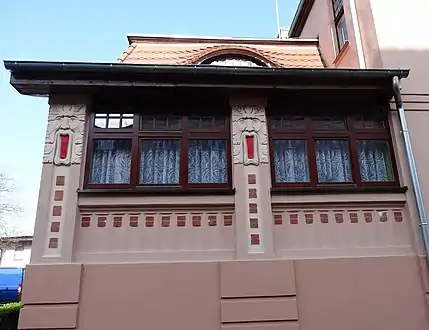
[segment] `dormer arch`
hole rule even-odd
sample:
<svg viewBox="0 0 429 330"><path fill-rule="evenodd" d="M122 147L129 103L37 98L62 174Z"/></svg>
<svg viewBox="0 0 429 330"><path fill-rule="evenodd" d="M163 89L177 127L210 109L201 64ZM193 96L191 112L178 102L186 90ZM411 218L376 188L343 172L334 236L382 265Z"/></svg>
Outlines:
<svg viewBox="0 0 429 330"><path fill-rule="evenodd" d="M269 67L276 66L263 56L252 51L243 49L235 48L228 48L224 49L216 50L206 53L195 61L194 64L206 65L229 66L236 66L259 67Z"/></svg>

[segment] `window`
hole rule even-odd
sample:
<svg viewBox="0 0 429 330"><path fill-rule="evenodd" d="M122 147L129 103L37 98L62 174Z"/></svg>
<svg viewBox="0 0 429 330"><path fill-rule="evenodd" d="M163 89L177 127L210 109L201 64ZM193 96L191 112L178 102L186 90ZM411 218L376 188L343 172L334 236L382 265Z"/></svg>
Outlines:
<svg viewBox="0 0 429 330"><path fill-rule="evenodd" d="M371 115L335 116L274 116L269 116L269 123L273 172L273 186L300 186L313 187L333 185L368 186L381 185L397 185L397 177L393 162L390 135L387 123L384 118Z"/></svg>
<svg viewBox="0 0 429 330"><path fill-rule="evenodd" d="M348 39L348 33L345 18L344 12L343 1L341 0L332 0L333 16L334 16L335 32L337 52L340 52L343 47Z"/></svg>
<svg viewBox="0 0 429 330"><path fill-rule="evenodd" d="M205 60L201 64L217 66L224 66L243 67L241 66L248 67L266 67L267 64L260 60L247 55L235 54L228 54L222 55L215 56Z"/></svg>
<svg viewBox="0 0 429 330"><path fill-rule="evenodd" d="M169 186L187 188L207 187L230 188L230 131L228 117L217 109L219 114L209 114L199 115L197 111L184 115L177 115L172 112L162 113L96 113L92 115L92 124L88 152L88 162L86 178L86 188L107 188L164 187Z"/></svg>

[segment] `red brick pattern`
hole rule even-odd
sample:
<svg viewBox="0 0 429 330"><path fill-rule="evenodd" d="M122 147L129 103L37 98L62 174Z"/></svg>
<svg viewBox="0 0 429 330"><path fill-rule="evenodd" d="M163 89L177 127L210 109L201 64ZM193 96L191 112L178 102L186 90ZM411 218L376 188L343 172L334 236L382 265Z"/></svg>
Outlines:
<svg viewBox="0 0 429 330"><path fill-rule="evenodd" d="M342 223L344 222L343 215L342 213L336 213L334 214L336 223Z"/></svg>
<svg viewBox="0 0 429 330"><path fill-rule="evenodd" d="M380 211L380 222L386 222L388 221L387 212L385 211Z"/></svg>
<svg viewBox="0 0 429 330"><path fill-rule="evenodd" d="M105 216L99 216L97 219L97 226L102 228L106 227L107 219L107 217Z"/></svg>
<svg viewBox="0 0 429 330"><path fill-rule="evenodd" d="M178 215L177 218L177 227L185 227L186 225L186 215Z"/></svg>
<svg viewBox="0 0 429 330"><path fill-rule="evenodd" d="M201 216L199 215L193 215L192 218L192 225L195 227L200 227L201 225Z"/></svg>
<svg viewBox="0 0 429 330"><path fill-rule="evenodd" d="M55 206L53 206L52 212L52 216L61 216L62 211L62 207L57 205Z"/></svg>
<svg viewBox="0 0 429 330"><path fill-rule="evenodd" d="M314 215L310 213L306 213L305 216L305 220L306 224L313 224L314 220Z"/></svg>
<svg viewBox="0 0 429 330"><path fill-rule="evenodd" d="M211 226L216 226L217 224L217 216L215 215L208 215L208 225Z"/></svg>
<svg viewBox="0 0 429 330"><path fill-rule="evenodd" d="M255 188L251 188L248 190L249 196L249 198L257 198L257 190Z"/></svg>
<svg viewBox="0 0 429 330"><path fill-rule="evenodd" d="M248 184L256 184L256 174L248 174Z"/></svg>
<svg viewBox="0 0 429 330"><path fill-rule="evenodd" d="M130 227L138 227L138 216L134 215L131 215L129 221Z"/></svg>
<svg viewBox="0 0 429 330"><path fill-rule="evenodd" d="M283 219L282 214L274 214L274 224L277 225L282 225Z"/></svg>
<svg viewBox="0 0 429 330"><path fill-rule="evenodd" d="M91 217L89 216L82 216L81 221L81 227L88 228L86 227L90 227Z"/></svg>
<svg viewBox="0 0 429 330"><path fill-rule="evenodd" d="M365 212L364 215L364 219L365 223L371 223L372 221L372 213L370 212Z"/></svg>
<svg viewBox="0 0 429 330"><path fill-rule="evenodd" d="M118 227L122 227L122 216L114 216L113 219L113 227L118 228Z"/></svg>
<svg viewBox="0 0 429 330"><path fill-rule="evenodd" d="M153 227L154 225L154 216L146 216L145 221L145 226L148 227Z"/></svg>
<svg viewBox="0 0 429 330"><path fill-rule="evenodd" d="M395 222L402 222L403 220L402 212L398 211L395 211L394 214L394 218Z"/></svg>
<svg viewBox="0 0 429 330"><path fill-rule="evenodd" d="M64 191L62 190L55 190L54 195L54 201L63 201L63 199Z"/></svg>
<svg viewBox="0 0 429 330"><path fill-rule="evenodd" d="M58 238L50 238L49 241L49 245L47 246L51 249L55 249L58 248Z"/></svg>
<svg viewBox="0 0 429 330"><path fill-rule="evenodd" d="M358 214L355 212L351 212L353 213L349 213L350 221L352 223L358 223Z"/></svg>
<svg viewBox="0 0 429 330"><path fill-rule="evenodd" d="M250 228L254 228L254 229L258 228L258 219L256 218L251 218L249 219L250 227Z"/></svg>
<svg viewBox="0 0 429 330"><path fill-rule="evenodd" d="M224 226L232 226L232 223L233 217L234 216L225 214L224 217Z"/></svg>
<svg viewBox="0 0 429 330"><path fill-rule="evenodd" d="M321 213L320 215L320 219L321 223L326 224L329 222L329 217L327 213Z"/></svg>
<svg viewBox="0 0 429 330"><path fill-rule="evenodd" d="M289 216L290 224L298 224L298 216L300 216L296 213L290 213Z"/></svg>
<svg viewBox="0 0 429 330"><path fill-rule="evenodd" d="M170 223L170 216L168 215L163 215L161 218L161 227L169 227Z"/></svg>
<svg viewBox="0 0 429 330"><path fill-rule="evenodd" d="M60 222L51 222L50 232L59 232L60 228Z"/></svg>
<svg viewBox="0 0 429 330"><path fill-rule="evenodd" d="M253 214L258 212L257 204L255 203L249 203L249 213Z"/></svg>
<svg viewBox="0 0 429 330"><path fill-rule="evenodd" d="M65 176L57 176L56 179L56 186L64 186L65 184Z"/></svg>
<svg viewBox="0 0 429 330"><path fill-rule="evenodd" d="M252 233L254 234L250 234L251 241L251 245L260 245L260 235L257 233Z"/></svg>

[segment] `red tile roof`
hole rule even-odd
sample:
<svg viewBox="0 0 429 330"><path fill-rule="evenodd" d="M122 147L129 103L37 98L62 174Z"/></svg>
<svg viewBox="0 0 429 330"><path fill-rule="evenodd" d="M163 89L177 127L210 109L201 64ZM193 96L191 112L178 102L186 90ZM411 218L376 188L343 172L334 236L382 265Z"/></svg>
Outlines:
<svg viewBox="0 0 429 330"><path fill-rule="evenodd" d="M251 55L275 67L294 68L323 68L324 66L319 52L317 40L282 40L278 39L268 40L234 39L179 37L159 37L129 36L130 45L117 60L122 63L187 65L198 64L201 60L215 55L228 53L235 54L246 54Z"/></svg>

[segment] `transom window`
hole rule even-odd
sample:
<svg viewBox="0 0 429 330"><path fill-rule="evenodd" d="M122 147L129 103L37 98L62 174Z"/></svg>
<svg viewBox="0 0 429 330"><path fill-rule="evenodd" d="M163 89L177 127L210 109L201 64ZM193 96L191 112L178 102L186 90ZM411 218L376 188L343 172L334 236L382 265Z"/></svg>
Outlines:
<svg viewBox="0 0 429 330"><path fill-rule="evenodd" d="M136 113L96 113L92 115L92 125L88 150L88 169L86 177L86 186L96 188L113 187L118 188L122 187L129 188L140 186L152 187L161 186L173 186L185 188L196 187L230 187L230 133L228 116L219 108L217 113L198 114L200 111L190 112L185 115L179 115L172 111Z"/></svg>
<svg viewBox="0 0 429 330"><path fill-rule="evenodd" d="M388 124L382 116L368 115L358 115L344 116L338 115L318 116L285 115L279 116L269 116L269 123L271 143L271 153L273 168L273 186L305 186L314 188L325 185L345 185L358 186L397 185L397 180L396 170L393 164L392 149Z"/></svg>
<svg viewBox="0 0 429 330"><path fill-rule="evenodd" d="M348 40L348 33L345 18L344 11L343 0L332 0L333 17L334 17L335 30L336 44L337 52L341 51L341 50L345 44Z"/></svg>

